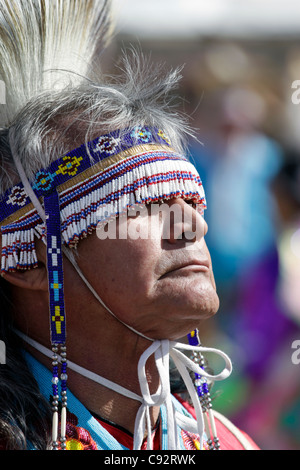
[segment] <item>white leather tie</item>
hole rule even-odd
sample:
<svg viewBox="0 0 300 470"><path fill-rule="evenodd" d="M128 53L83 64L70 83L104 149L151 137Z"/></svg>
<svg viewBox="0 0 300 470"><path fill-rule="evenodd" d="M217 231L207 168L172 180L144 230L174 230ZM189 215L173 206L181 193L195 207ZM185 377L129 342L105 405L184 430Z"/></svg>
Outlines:
<svg viewBox="0 0 300 470"><path fill-rule="evenodd" d="M179 437L177 431L177 425L187 431L197 433L200 438L200 446L201 450L203 446L204 424L203 415L197 393L189 372L192 371L204 377L217 381L225 379L231 374L232 366L230 359L225 353L216 349L191 346L176 342L171 342L167 340L155 341L142 355L139 361L138 368L138 374L142 397L142 404L137 414L136 418L134 438L134 450L140 449L145 435L145 429L147 432L147 449L151 449L151 431L150 408L154 406L158 406L165 405L167 413L168 450L173 450L180 449L179 444ZM190 396L196 413L197 423L192 419L180 414L176 411L171 398L169 371L169 356L171 356L186 386ZM225 366L221 373L214 375L207 373L179 350L202 352L212 352L222 357L225 361ZM153 353L155 356L155 360L160 380L160 385L156 393L152 395L150 394L146 374L146 362Z"/></svg>
<svg viewBox="0 0 300 470"><path fill-rule="evenodd" d="M200 439L200 448L203 449L204 425L203 415L197 393L189 372L197 373L204 377L217 381L225 379L231 374L232 366L230 359L225 353L217 349L192 346L176 342L171 342L167 340L153 342L147 350L141 355L138 365L138 376L141 392L141 396L135 393L68 360L68 368L91 380L131 399L141 402L135 421L134 440L133 450L140 450L147 432L147 451L152 449L150 408L165 406L167 414L168 444L168 450L175 450L180 449L179 438L177 430L177 425L186 431L198 434ZM192 401L196 414L197 422L193 419L179 413L174 407L170 388L169 367L169 360L171 356L186 386ZM217 375L212 375L206 372L180 351L213 352L225 360L225 368ZM154 354L160 381L158 389L154 394L150 393L146 372L146 361ZM20 332L16 332L22 339L47 357L52 358L53 352Z"/></svg>

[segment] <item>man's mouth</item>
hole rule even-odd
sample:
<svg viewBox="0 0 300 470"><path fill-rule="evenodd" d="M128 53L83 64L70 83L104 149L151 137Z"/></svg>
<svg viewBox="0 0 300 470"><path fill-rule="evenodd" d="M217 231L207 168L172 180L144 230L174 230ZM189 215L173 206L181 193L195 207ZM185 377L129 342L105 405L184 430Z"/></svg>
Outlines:
<svg viewBox="0 0 300 470"><path fill-rule="evenodd" d="M160 279L162 279L171 275L175 274L188 274L191 272L208 272L210 267L208 260L190 260L190 261L180 264L173 266L160 277Z"/></svg>

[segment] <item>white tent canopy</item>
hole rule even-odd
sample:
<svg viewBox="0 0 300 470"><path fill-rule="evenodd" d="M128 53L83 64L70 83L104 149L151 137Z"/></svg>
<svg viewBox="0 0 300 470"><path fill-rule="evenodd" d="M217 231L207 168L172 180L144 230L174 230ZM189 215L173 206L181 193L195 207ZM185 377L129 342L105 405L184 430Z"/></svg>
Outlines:
<svg viewBox="0 0 300 470"><path fill-rule="evenodd" d="M174 37L187 38L212 35L217 36L246 37L280 37L300 35L300 0L147 0L115 0L117 30L122 34L128 34L142 38L169 38Z"/></svg>

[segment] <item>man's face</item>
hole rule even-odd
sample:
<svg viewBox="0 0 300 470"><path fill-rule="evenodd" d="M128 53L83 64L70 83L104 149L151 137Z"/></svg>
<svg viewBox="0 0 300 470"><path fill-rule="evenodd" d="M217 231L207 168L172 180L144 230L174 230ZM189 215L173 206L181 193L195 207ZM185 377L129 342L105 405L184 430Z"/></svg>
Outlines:
<svg viewBox="0 0 300 470"><path fill-rule="evenodd" d="M149 206L139 214L133 211L129 217L120 217L103 229L98 231L79 244L78 251L78 263L84 274L101 298L120 320L147 336L156 339L178 339L197 327L200 321L213 315L218 311L219 301L216 292L210 257L204 238L207 230L207 226L202 216L195 210L193 206L182 199L173 199L167 203L167 208L173 210L161 211L158 204L153 211L153 206Z"/></svg>

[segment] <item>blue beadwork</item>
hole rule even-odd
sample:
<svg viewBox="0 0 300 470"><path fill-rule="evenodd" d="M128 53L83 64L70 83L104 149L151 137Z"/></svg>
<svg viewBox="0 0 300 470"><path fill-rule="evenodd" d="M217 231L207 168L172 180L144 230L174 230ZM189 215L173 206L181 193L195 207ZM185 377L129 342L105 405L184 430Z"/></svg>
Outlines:
<svg viewBox="0 0 300 470"><path fill-rule="evenodd" d="M52 344L65 344L66 340L66 324L64 300L64 294L63 283L64 285L63 272L62 243L61 238L60 209L59 197L56 190L50 195L44 197L44 202L46 217L47 241L47 253L49 292L49 300L51 339Z"/></svg>
<svg viewBox="0 0 300 470"><path fill-rule="evenodd" d="M93 166L97 163L131 148L138 145L155 144L170 146L168 140L164 137L161 130L145 127L138 127L138 128L122 131L118 130L82 145L61 158L52 162L50 166L46 169L41 169L36 175L32 185L36 195L39 198L50 193L59 186ZM24 191L22 183L19 183L4 194L0 201L0 222L12 215L15 211L31 203L31 201Z"/></svg>
<svg viewBox="0 0 300 470"><path fill-rule="evenodd" d="M206 378L197 373L194 374L195 378L195 383L196 389L204 412L205 411L210 407L210 393L208 385L207 380ZM199 346L200 344L199 334L197 329L188 335L189 344L193 346ZM200 367L204 369L204 364L200 364ZM198 360L199 362L199 357Z"/></svg>

